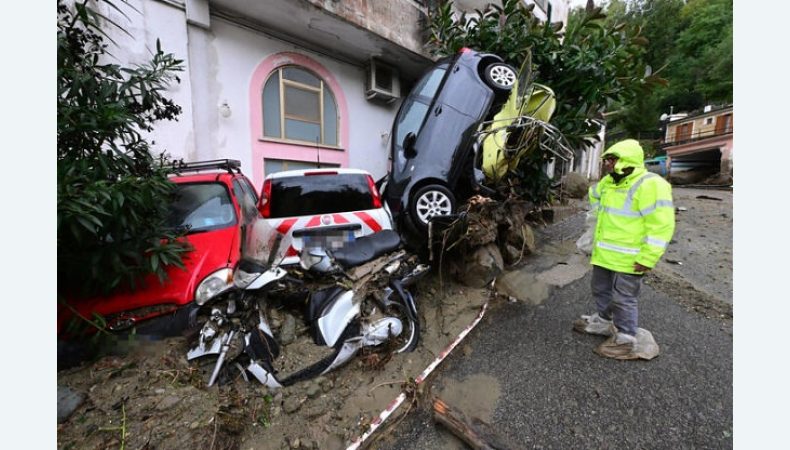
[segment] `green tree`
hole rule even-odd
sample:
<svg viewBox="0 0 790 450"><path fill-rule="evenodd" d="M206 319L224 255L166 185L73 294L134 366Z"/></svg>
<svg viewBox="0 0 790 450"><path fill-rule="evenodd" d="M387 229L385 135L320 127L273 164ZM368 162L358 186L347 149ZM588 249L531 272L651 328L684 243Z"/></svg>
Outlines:
<svg viewBox="0 0 790 450"><path fill-rule="evenodd" d="M669 59L672 70L673 89L685 93L695 93L702 98L703 102L732 101L732 0L689 0L680 13L685 26L679 33L676 40L676 51Z"/></svg>
<svg viewBox="0 0 790 450"><path fill-rule="evenodd" d="M525 60L531 60L531 78L554 89L557 102L557 109L551 121L573 147L578 149L595 143L604 120L604 113L616 102L624 103L638 97L663 80L647 73L643 57L647 41L641 34L641 28L624 22L609 23L599 6L572 11L566 30L561 22L539 21L532 13L534 5L525 6L520 0L502 0L501 5L489 4L485 10L477 10L471 17L464 14L457 17L452 14L452 2L444 2L429 15L430 45L435 55L455 54L462 46L496 54L515 67L520 67ZM543 170L543 165L554 155L544 150L529 154L520 161L518 169L512 175L524 189L520 193L539 203L548 199L550 182Z"/></svg>
<svg viewBox="0 0 790 450"><path fill-rule="evenodd" d="M606 10L610 17L614 15L634 26L642 26L643 34L649 41L644 59L657 73L668 81L668 86L657 89L649 95L623 102L619 107L622 113L611 120L610 132L621 132L633 136L658 128L660 114L671 111L692 111L710 103L724 103L732 101L732 0L613 0L606 5Z"/></svg>
<svg viewBox="0 0 790 450"><path fill-rule="evenodd" d="M176 75L182 68L182 61L162 51L159 42L150 62L134 67L124 67L109 62L105 40L110 38L102 26L118 26L90 6L96 2L82 1L69 3L59 0L57 4L58 21L57 44L57 217L58 291L60 296L69 298L106 292L121 285L135 285L142 275L153 272L164 278L166 265L182 265L181 256L189 247L177 241L178 235L165 226L167 206L173 188L164 168L165 156L153 157L149 143L140 134L144 131L151 131L157 120L175 120L182 109L163 95L170 81L180 82ZM106 6L122 12L113 2L104 0Z"/></svg>

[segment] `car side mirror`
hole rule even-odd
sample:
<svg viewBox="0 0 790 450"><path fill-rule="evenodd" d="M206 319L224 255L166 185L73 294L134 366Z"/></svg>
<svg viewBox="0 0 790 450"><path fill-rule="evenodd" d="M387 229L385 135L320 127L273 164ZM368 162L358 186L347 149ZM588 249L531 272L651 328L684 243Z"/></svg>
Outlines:
<svg viewBox="0 0 790 450"><path fill-rule="evenodd" d="M414 146L416 142L416 135L412 132L408 132L404 138L402 146L404 150L404 155L408 158L413 158L418 153Z"/></svg>

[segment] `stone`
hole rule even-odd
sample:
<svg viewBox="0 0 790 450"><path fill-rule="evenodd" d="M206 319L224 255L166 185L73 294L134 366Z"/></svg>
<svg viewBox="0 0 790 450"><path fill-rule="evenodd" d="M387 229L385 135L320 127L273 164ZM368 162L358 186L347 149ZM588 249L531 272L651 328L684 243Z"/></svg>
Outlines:
<svg viewBox="0 0 790 450"><path fill-rule="evenodd" d="M520 248L518 249L512 245L506 244L504 249L503 256L504 260L509 264L513 264L517 262L521 256Z"/></svg>
<svg viewBox="0 0 790 450"><path fill-rule="evenodd" d="M585 176L575 172L570 172L562 179L562 186L564 191L569 197L581 199L586 198L587 194L588 194L589 182Z"/></svg>
<svg viewBox="0 0 790 450"><path fill-rule="evenodd" d="M525 223L517 228L509 228L506 232L505 239L508 245L511 245L518 250L519 255L523 247L525 256L535 252L536 248L536 241L534 232L531 226Z"/></svg>
<svg viewBox="0 0 790 450"><path fill-rule="evenodd" d="M284 401L283 406L283 411L288 414L291 414L297 411L301 407L302 403L297 397L289 397Z"/></svg>
<svg viewBox="0 0 790 450"><path fill-rule="evenodd" d="M306 393L309 398L313 399L317 397L322 393L322 389L318 383L314 382L309 384L306 389Z"/></svg>
<svg viewBox="0 0 790 450"><path fill-rule="evenodd" d="M286 314L281 328L280 333L279 340L282 345L288 345L296 340L296 321L294 317L290 314Z"/></svg>
<svg viewBox="0 0 790 450"><path fill-rule="evenodd" d="M169 409L176 405L182 399L179 397L171 395L165 398L160 402L156 405L156 409L160 411L164 411Z"/></svg>
<svg viewBox="0 0 790 450"><path fill-rule="evenodd" d="M327 413L327 406L322 404L317 404L312 406L311 406L306 409L305 414L308 418L312 419L317 417L322 416Z"/></svg>
<svg viewBox="0 0 790 450"><path fill-rule="evenodd" d="M71 415L83 402L85 398L84 394L77 392L66 386L57 386L57 419L58 423L64 423Z"/></svg>
<svg viewBox="0 0 790 450"><path fill-rule="evenodd" d="M460 271L457 275L459 282L471 287L480 288L484 287L491 283L502 271L504 267L504 262L501 254L496 244L491 243L476 249L463 267L459 267Z"/></svg>

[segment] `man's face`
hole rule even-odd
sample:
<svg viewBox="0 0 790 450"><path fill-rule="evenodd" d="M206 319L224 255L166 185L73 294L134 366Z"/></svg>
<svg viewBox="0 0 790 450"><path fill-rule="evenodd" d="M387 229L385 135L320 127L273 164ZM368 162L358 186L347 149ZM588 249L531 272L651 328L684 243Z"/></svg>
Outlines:
<svg viewBox="0 0 790 450"><path fill-rule="evenodd" d="M617 156L612 155L608 155L602 159L602 170L604 175L608 175L614 172L614 167L618 160Z"/></svg>

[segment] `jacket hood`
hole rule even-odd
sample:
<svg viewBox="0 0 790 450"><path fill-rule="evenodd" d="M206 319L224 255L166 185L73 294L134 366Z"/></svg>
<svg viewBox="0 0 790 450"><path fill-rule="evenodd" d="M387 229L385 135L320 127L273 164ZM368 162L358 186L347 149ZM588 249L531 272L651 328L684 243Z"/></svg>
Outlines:
<svg viewBox="0 0 790 450"><path fill-rule="evenodd" d="M618 160L614 168L615 173L622 174L623 169L630 167L639 168L644 168L644 153L642 148L638 141L633 139L628 139L619 142L613 145L602 154L602 158L611 155L617 156Z"/></svg>

